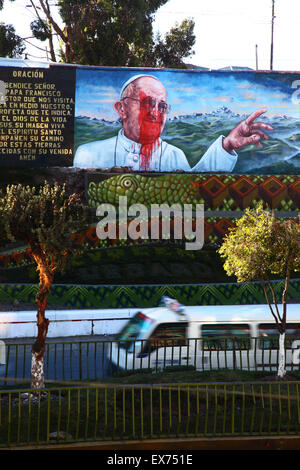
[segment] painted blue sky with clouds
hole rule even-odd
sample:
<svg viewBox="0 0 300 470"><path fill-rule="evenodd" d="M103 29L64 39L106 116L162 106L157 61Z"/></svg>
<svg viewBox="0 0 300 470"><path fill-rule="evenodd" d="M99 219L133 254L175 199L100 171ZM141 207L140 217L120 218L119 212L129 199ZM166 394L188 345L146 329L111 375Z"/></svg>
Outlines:
<svg viewBox="0 0 300 470"><path fill-rule="evenodd" d="M300 74L291 73L245 72L212 72L182 71L139 69L108 69L79 67L77 71L76 86L75 117L81 115L100 119L115 120L119 117L113 109L113 103L118 100L121 87L129 78L137 74L144 73L153 75L160 79L167 91L168 102L171 106L170 117L181 115L199 113L209 113L223 106L241 115L248 114L260 108L267 108L266 116L285 115L300 119L300 101L297 90L300 89Z"/></svg>

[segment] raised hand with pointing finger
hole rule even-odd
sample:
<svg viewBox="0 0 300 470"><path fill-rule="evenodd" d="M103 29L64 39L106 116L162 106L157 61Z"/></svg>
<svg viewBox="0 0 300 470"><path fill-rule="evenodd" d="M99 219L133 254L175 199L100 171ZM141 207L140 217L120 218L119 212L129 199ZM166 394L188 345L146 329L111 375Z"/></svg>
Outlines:
<svg viewBox="0 0 300 470"><path fill-rule="evenodd" d="M226 151L230 153L234 150L238 150L248 145L254 144L261 148L263 147L260 139L268 140L268 135L263 131L272 131L273 129L270 125L262 122L254 122L256 118L257 118L268 110L264 108L258 110L254 112L244 120L242 121L230 132L228 136L223 139L223 147Z"/></svg>

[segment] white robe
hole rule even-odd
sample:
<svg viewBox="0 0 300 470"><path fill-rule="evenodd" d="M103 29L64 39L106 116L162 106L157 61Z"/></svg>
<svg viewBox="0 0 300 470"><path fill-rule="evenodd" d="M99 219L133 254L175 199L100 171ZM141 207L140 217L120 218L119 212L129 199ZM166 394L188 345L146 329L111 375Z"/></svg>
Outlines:
<svg viewBox="0 0 300 470"><path fill-rule="evenodd" d="M222 144L223 136L220 136L208 149L197 164L191 168L183 151L172 145L160 140L153 150L151 157L150 166L146 168L149 171L154 171L171 172L176 170L180 170L190 172L231 172L235 165L238 157L235 151L231 154L224 150ZM141 144L132 141L126 137L121 129L116 137L100 141L95 141L78 146L74 159L73 166L81 168L109 169L115 166L120 167L129 167L134 171L143 171L140 165L141 159L140 154Z"/></svg>

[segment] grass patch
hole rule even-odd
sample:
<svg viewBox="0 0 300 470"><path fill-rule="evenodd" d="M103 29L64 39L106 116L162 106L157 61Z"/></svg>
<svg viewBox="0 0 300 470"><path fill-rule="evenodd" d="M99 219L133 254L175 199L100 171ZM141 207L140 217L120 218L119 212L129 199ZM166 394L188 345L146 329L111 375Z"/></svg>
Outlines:
<svg viewBox="0 0 300 470"><path fill-rule="evenodd" d="M45 380L45 387L48 388L88 386L93 385L110 384L114 385L118 384L122 385L145 384L196 384L211 383L254 382L278 382L277 375L277 371L250 371L235 369L223 369L203 371L197 371L194 366L175 366L173 367L167 367L160 371L156 372L151 369L129 370L121 370L109 377L98 379L66 380L67 381ZM30 389L30 380L25 380L21 383L9 382L9 379L7 384L0 385L0 391L14 390L18 391L21 390ZM288 372L282 381L300 381L300 372L295 371L293 372Z"/></svg>
<svg viewBox="0 0 300 470"><path fill-rule="evenodd" d="M278 382L276 378L276 372L271 373L266 371L252 372L237 370L196 371L193 367L173 367L157 373L147 370L127 374L123 373L112 377L96 381L64 382L46 382L47 393L42 393L31 401L26 393L21 392L26 388L24 384L20 384L13 390L2 390L0 397L0 446L61 442L89 441L119 439L134 439L201 436L262 435L296 434L300 432L299 399L298 387L299 373L292 373L287 376L288 381Z"/></svg>
<svg viewBox="0 0 300 470"><path fill-rule="evenodd" d="M219 371L215 373L190 371L174 371L155 374L146 373L114 378L101 382L101 387L87 387L88 383L83 382L81 387L71 387L67 389L52 389L43 397L34 401L27 400L20 391L3 392L0 402L0 446L20 444L48 443L65 440L72 441L89 441L118 439L143 439L147 438L249 435L272 435L297 434L300 430L299 417L298 382L273 382L257 383L242 371ZM255 375L258 381L264 376ZM203 381L199 383L199 373Z"/></svg>
<svg viewBox="0 0 300 470"><path fill-rule="evenodd" d="M101 379L100 383L140 384L179 383L199 383L218 382L273 381L277 379L277 372L261 371L256 371L250 372L243 370L222 369L207 371L197 371L193 366L185 367L177 366L179 367L168 367L160 372L150 372L149 369L139 371L135 373L133 371L123 372L117 374L109 378ZM285 380L300 380L300 372L291 372L286 376Z"/></svg>

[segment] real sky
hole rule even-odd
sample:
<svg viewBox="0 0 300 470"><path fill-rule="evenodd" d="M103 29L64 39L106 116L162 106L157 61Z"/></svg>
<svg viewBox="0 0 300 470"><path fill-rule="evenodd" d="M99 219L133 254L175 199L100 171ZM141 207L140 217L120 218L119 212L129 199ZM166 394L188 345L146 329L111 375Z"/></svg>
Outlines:
<svg viewBox="0 0 300 470"><path fill-rule="evenodd" d="M170 0L167 4L160 9L156 15L155 30L159 30L163 34L169 30L176 21L181 22L185 17L193 18L195 22L196 44L194 48L195 54L187 62L210 68L220 68L228 66L244 66L256 69L256 44L258 55L258 65L260 69L268 70L270 66L271 23L272 11L272 0L212 0L208 1L198 0ZM274 58L274 70L300 71L300 55L297 47L300 42L300 0L275 0ZM29 4L28 0L17 0L12 4L6 0L5 7L0 14L0 20L14 25L18 34L42 49L45 49L46 44L27 38L32 35L28 24L34 19L32 8L24 8ZM46 52L31 46L27 43L31 59L46 59Z"/></svg>

